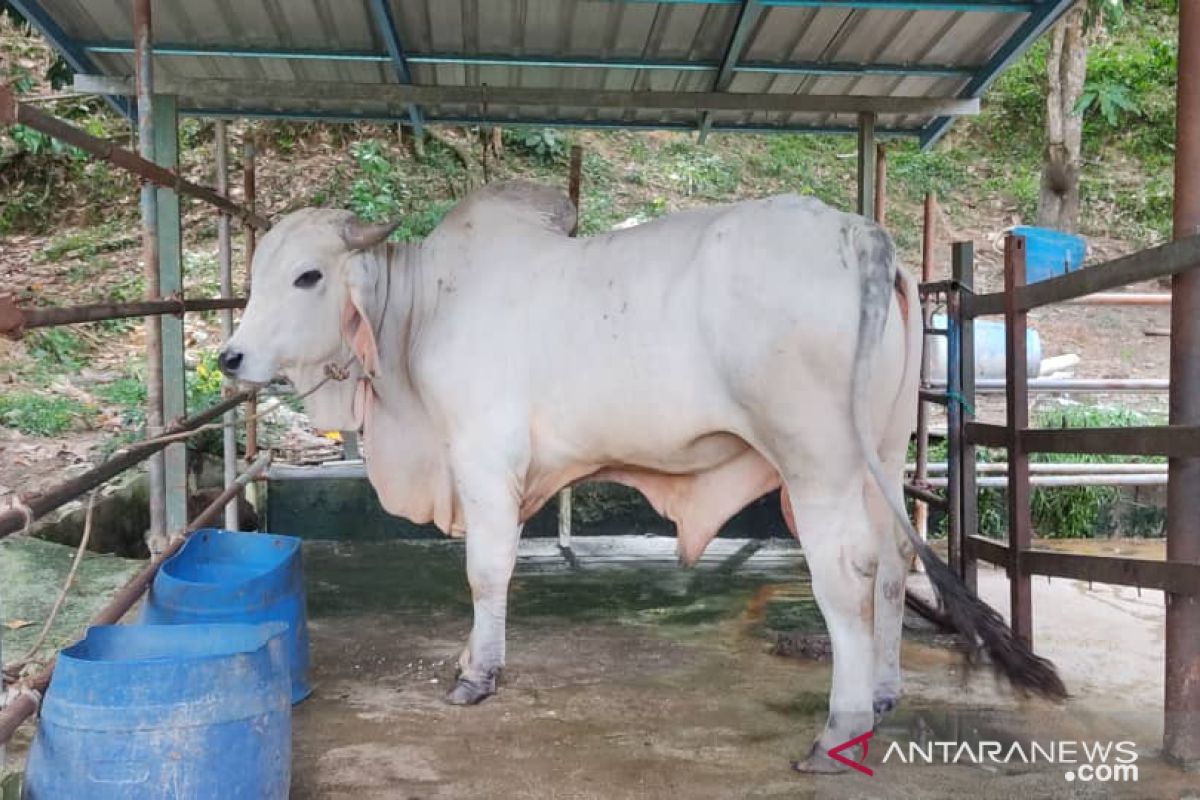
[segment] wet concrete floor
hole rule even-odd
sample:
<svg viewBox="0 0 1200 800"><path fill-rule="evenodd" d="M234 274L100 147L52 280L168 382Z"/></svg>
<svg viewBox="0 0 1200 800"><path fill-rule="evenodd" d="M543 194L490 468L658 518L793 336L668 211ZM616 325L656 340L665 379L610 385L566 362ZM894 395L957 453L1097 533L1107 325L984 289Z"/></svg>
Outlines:
<svg viewBox="0 0 1200 800"><path fill-rule="evenodd" d="M763 548L720 540L697 568L683 571L672 564L670 539L636 537L621 541L577 540L575 565L567 564L550 541L526 541L510 600L508 662L500 693L476 708L452 708L442 703L471 622L461 542L309 543L305 550L316 691L295 712L293 798L428 799L448 798L661 798L672 800L719 798L1200 798L1200 780L1161 761L1162 598L1064 581L1034 584L1038 648L1057 662L1073 697L1062 705L1017 697L985 671L967 671L948 640L913 625L903 648L906 694L901 707L875 732L866 762L875 775L805 776L789 770L789 761L805 753L825 720L830 664L772 654L779 632L823 633L797 551L785 542ZM1074 765L1010 757L1007 763L977 763L960 749L958 763L944 764L943 746L927 764L906 748L995 742L1030 753L1034 741L1046 748L1061 742L1134 742L1138 780L1103 782L1075 777ZM1004 573L981 568L981 592L997 607L1007 605Z"/></svg>

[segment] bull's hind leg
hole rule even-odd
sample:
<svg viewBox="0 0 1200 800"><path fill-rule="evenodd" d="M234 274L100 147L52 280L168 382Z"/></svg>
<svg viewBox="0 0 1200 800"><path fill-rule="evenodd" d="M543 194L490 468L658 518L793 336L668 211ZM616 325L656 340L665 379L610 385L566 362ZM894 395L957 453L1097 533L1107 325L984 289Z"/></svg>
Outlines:
<svg viewBox="0 0 1200 800"><path fill-rule="evenodd" d="M864 492L877 549L879 562L875 585L875 648L873 705L877 720L897 706L901 693L901 677L900 658L908 562L912 554L911 545L895 531L896 520L874 480L868 476ZM888 474L892 472L885 463Z"/></svg>
<svg viewBox="0 0 1200 800"><path fill-rule="evenodd" d="M807 758L794 766L804 772L841 772L847 768L827 755L830 749L873 729L872 695L874 674L874 590L877 567L876 547L858 482L849 482L839 496L815 496L804 481L787 481L794 524L810 570L813 592L829 631L833 654L832 683L827 723ZM844 752L851 759L861 756L861 748Z"/></svg>

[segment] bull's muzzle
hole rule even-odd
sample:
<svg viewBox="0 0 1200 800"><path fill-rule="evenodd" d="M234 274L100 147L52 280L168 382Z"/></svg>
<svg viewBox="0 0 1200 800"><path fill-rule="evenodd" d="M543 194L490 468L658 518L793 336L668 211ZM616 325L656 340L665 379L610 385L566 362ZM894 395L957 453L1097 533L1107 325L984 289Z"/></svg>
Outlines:
<svg viewBox="0 0 1200 800"><path fill-rule="evenodd" d="M237 378L239 369L243 361L243 353L225 348L218 353L217 363L222 373L231 378Z"/></svg>

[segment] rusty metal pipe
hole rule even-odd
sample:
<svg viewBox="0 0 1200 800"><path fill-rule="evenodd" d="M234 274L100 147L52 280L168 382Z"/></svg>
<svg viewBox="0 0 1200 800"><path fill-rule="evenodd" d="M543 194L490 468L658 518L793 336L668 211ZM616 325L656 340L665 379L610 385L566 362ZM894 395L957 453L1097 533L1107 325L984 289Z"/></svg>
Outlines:
<svg viewBox="0 0 1200 800"><path fill-rule="evenodd" d="M1021 433L1029 427L1027 355L1027 312L1020 308L1017 298L1017 290L1027 284L1026 241L1024 237L1009 234L1005 240L1005 269L1006 409L1005 434L1008 448L1007 495L1009 542L1010 619L1014 635L1028 646L1033 647L1032 592L1029 573L1022 568L1021 555L1032 547L1029 456Z"/></svg>
<svg viewBox="0 0 1200 800"><path fill-rule="evenodd" d="M162 563L177 552L191 534L203 527L232 499L269 467L271 460L271 452L265 452L241 475L190 522L180 536L173 539L166 549L118 590L100 612L90 621L89 626L117 624L138 601L150 585ZM22 723L38 710L38 701L28 694L20 694L0 711L0 747L7 743ZM43 694L49 686L54 667L53 660L47 667L28 681L29 688Z"/></svg>
<svg viewBox="0 0 1200 800"><path fill-rule="evenodd" d="M0 122L9 125L20 124L41 132L161 187L174 189L179 194L191 197L221 209L241 219L245 223L262 230L270 229L268 220L225 198L212 189L186 180L177 174L107 140L94 136L27 103L18 101L10 85L0 83Z"/></svg>
<svg viewBox="0 0 1200 800"><path fill-rule="evenodd" d="M932 279L934 254L935 198L932 192L927 192L924 201L922 240L922 283L927 285ZM918 404L916 430L916 473L915 478L918 482L924 480L927 474L926 467L928 459L929 431L929 406L925 400L920 400ZM918 500L913 509L914 526L923 540L928 538L928 505ZM920 367L920 386L928 384L931 371L931 361L927 337L923 337ZM932 302L929 296L921 296L921 309L923 326L926 330L930 328L932 315Z"/></svg>
<svg viewBox="0 0 1200 800"><path fill-rule="evenodd" d="M1200 768L1200 589L1193 583L1190 594L1169 593L1166 606L1164 755L1187 768ZM1200 233L1200 0L1185 0L1179 3L1179 31L1174 200L1174 237L1178 240ZM1172 285L1169 421L1172 425L1200 425L1200 263L1172 277ZM1170 459L1167 505L1167 561L1200 563L1200 457Z"/></svg>
<svg viewBox="0 0 1200 800"><path fill-rule="evenodd" d="M106 461L94 468L41 493L21 498L22 502L29 508L34 519L39 518L163 450L170 443L164 442L146 442L123 449ZM210 422L252 396L252 392L241 392L201 412L185 419L165 431L169 435L187 432ZM25 523L24 515L15 509L7 509L0 513L0 539L21 530Z"/></svg>
<svg viewBox="0 0 1200 800"><path fill-rule="evenodd" d="M1170 381L1166 379L1145 379L1037 378L1027 380L1028 391L1038 393L1107 393L1118 392L1147 393L1164 392L1169 389ZM1003 394L1006 390L1006 382L1002 379L978 379L976 385L976 391L980 394ZM945 391L947 384L943 381L931 381L927 385L930 390Z"/></svg>
<svg viewBox="0 0 1200 800"><path fill-rule="evenodd" d="M118 303L104 303L62 307L42 308L17 308L11 295L0 296L0 334L13 335L28 329L97 322L107 320L209 311L244 307L246 300L242 298L210 298L192 299L176 298Z"/></svg>
<svg viewBox="0 0 1200 800"><path fill-rule="evenodd" d="M1141 293L1108 292L1088 295L1064 301L1068 305L1126 306L1170 306L1172 297L1169 292Z"/></svg>
<svg viewBox="0 0 1200 800"><path fill-rule="evenodd" d="M1162 486L1167 484L1167 475L1161 471L1127 474L1032 474L1028 480L1031 487L1056 488L1092 486ZM1009 485L1007 476L993 475L977 477L975 485L979 488L1005 488ZM948 478L939 476L928 478L925 483L932 488L947 488Z"/></svg>
<svg viewBox="0 0 1200 800"><path fill-rule="evenodd" d="M1168 471L1167 463L1097 463L1083 462L1077 463L1031 462L1029 466L1031 475L1047 474L1056 475L1164 474ZM985 462L976 465L976 473L981 474L1002 474L1007 472L1008 466L1007 462ZM934 462L927 464L930 476L944 476L948 470L948 462ZM916 465L908 462L905 466L906 473L913 473Z"/></svg>

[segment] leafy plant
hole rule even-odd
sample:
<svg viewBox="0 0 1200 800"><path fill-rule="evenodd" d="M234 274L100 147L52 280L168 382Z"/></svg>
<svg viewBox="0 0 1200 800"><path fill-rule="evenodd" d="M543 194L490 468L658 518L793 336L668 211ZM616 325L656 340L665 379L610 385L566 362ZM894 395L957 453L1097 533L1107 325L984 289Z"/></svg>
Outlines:
<svg viewBox="0 0 1200 800"><path fill-rule="evenodd" d="M223 378L217 363L217 354L215 350L210 350L201 353L195 368L186 374L186 400L189 413L196 413L212 406L219 402L222 397ZM221 452L223 436L220 430L210 429L197 434L188 440L188 448L194 451L216 453Z"/></svg>
<svg viewBox="0 0 1200 800"><path fill-rule="evenodd" d="M389 156L384 143L377 139L370 139L352 144L351 151L358 173L350 186L349 208L362 218L375 221L398 218L403 210L403 201L409 194Z"/></svg>
<svg viewBox="0 0 1200 800"><path fill-rule="evenodd" d="M1136 115L1140 113L1140 108L1133 98L1128 87L1122 84L1108 82L1088 81L1074 109L1074 113L1085 116L1088 111L1094 108L1099 112L1108 125L1115 128L1118 124L1123 113L1128 112Z"/></svg>
<svg viewBox="0 0 1200 800"><path fill-rule="evenodd" d="M187 374L187 408L193 412L202 410L219 402L222 396L223 378L217 363L217 353L212 350L201 353L195 368Z"/></svg>
<svg viewBox="0 0 1200 800"><path fill-rule="evenodd" d="M504 129L503 136L505 145L521 152L545 164L553 164L566 158L568 150L568 141L562 133L552 128L531 129Z"/></svg>

